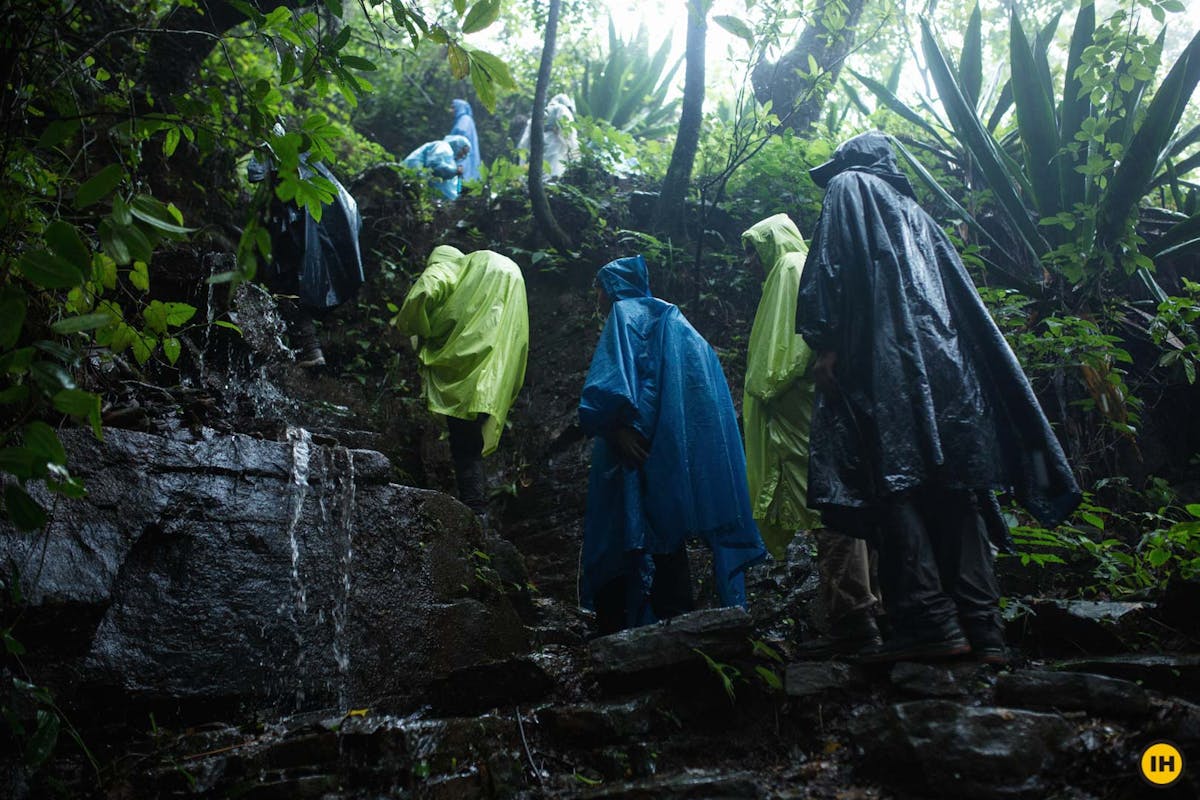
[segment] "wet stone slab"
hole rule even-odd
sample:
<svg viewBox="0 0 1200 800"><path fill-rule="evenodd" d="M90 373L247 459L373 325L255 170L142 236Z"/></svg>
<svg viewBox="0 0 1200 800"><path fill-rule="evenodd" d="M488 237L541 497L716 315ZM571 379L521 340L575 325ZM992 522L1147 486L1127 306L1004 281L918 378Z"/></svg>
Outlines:
<svg viewBox="0 0 1200 800"><path fill-rule="evenodd" d="M861 670L844 662L830 661L828 662L800 662L789 664L786 670L784 683L786 694L793 697L803 697L815 695L834 690L843 690L865 686L867 681Z"/></svg>
<svg viewBox="0 0 1200 800"><path fill-rule="evenodd" d="M1200 654L1139 654L1118 656L1075 659L1054 664L1053 669L1099 674L1135 682L1146 688L1177 695L1196 701L1200 699Z"/></svg>
<svg viewBox="0 0 1200 800"><path fill-rule="evenodd" d="M1023 670L1000 675L995 688L995 702L1005 705L1037 710L1084 711L1097 716L1108 717L1141 718L1150 713L1151 707L1148 694L1141 686L1129 681L1089 673Z"/></svg>
<svg viewBox="0 0 1200 800"><path fill-rule="evenodd" d="M965 680L970 680L970 673L931 664L908 662L900 662L892 668L889 677L893 686L911 695L930 698L947 697L961 697L967 695L967 687Z"/></svg>
<svg viewBox="0 0 1200 800"><path fill-rule="evenodd" d="M654 778L616 784L586 792L580 795L588 800L755 800L766 796L765 790L759 785L755 775L748 772L722 773L690 770L680 774L659 776Z"/></svg>
<svg viewBox="0 0 1200 800"><path fill-rule="evenodd" d="M596 639L590 645L590 664L594 672L601 678L660 671L672 667L700 662L699 650L713 658L728 658L744 653L749 649L748 639L753 633L753 620L743 608L733 607L690 612L667 621L625 631Z"/></svg>

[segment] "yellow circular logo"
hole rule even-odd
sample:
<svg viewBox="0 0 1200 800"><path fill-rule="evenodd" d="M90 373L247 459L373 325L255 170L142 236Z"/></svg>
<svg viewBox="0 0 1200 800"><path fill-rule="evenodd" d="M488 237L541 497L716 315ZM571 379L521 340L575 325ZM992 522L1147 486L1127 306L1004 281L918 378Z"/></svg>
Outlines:
<svg viewBox="0 0 1200 800"><path fill-rule="evenodd" d="M1166 787L1172 785L1182 776L1185 767L1183 756L1179 749L1169 742L1159 741L1147 746L1140 757L1140 771L1143 778L1152 785L1158 787Z"/></svg>

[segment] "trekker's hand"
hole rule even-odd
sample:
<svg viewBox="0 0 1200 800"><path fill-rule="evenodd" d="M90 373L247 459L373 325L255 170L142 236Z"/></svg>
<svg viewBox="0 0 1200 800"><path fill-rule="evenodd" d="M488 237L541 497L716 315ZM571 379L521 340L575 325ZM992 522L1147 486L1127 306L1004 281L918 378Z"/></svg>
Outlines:
<svg viewBox="0 0 1200 800"><path fill-rule="evenodd" d="M835 373L837 358L836 351L819 351L812 368L812 376L818 388L828 394L837 394L838 388Z"/></svg>
<svg viewBox="0 0 1200 800"><path fill-rule="evenodd" d="M626 466L640 468L647 460L650 443L642 434L630 427L622 427L617 429L612 438L613 443Z"/></svg>

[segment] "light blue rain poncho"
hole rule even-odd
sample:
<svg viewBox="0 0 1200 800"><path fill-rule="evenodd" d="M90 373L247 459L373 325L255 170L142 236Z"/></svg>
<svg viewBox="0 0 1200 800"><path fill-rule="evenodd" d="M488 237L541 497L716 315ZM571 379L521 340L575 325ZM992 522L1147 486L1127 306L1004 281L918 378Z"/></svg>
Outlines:
<svg viewBox="0 0 1200 800"><path fill-rule="evenodd" d="M461 186L461 180L458 174L458 163L455 158L455 154L464 147L470 147L470 142L463 136L452 134L441 140L428 142L410 153L404 160L403 165L415 170L431 173L430 185L437 189L448 201L457 199Z"/></svg>
<svg viewBox="0 0 1200 800"><path fill-rule="evenodd" d="M764 558L766 551L752 516L741 437L727 383L715 352L674 305L650 296L646 263L640 255L611 262L600 270L596 280L613 303L590 367L579 406L580 425L586 434L594 437L583 547L581 600L585 608L593 608L597 589L624 574L631 590L628 626L655 622L648 600L654 567L650 554L675 553L688 539L699 538L712 548L717 592L722 605L745 605L744 568ZM623 425L634 428L650 441L649 456L641 468L626 468L607 436Z"/></svg>
<svg viewBox="0 0 1200 800"><path fill-rule="evenodd" d="M463 181L479 180L481 176L480 170L481 156L475 122L470 104L464 99L453 99L452 104L453 112L455 116L450 135L458 135L467 139L470 144L470 150L463 162L463 170L462 177Z"/></svg>

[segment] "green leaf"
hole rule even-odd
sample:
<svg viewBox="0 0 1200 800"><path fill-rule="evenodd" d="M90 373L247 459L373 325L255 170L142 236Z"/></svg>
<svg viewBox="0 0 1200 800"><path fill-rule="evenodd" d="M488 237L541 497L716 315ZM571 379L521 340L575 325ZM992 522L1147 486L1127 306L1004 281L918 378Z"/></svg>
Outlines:
<svg viewBox="0 0 1200 800"><path fill-rule="evenodd" d="M479 0L468 12L462 26L462 33L467 34L475 33L486 28L497 20L500 10L500 0Z"/></svg>
<svg viewBox="0 0 1200 800"><path fill-rule="evenodd" d="M7 447L0 449L0 471L8 473L21 480L28 480L35 476L37 460L32 450L26 447Z"/></svg>
<svg viewBox="0 0 1200 800"><path fill-rule="evenodd" d="M166 302L164 305L166 309L166 321L169 326L178 327L188 322L196 314L196 308L189 304L178 302Z"/></svg>
<svg viewBox="0 0 1200 800"><path fill-rule="evenodd" d="M171 234L186 234L194 231L194 228L185 227L176 223L176 219L167 205L149 195L139 194L133 200L130 207L132 215L158 230Z"/></svg>
<svg viewBox="0 0 1200 800"><path fill-rule="evenodd" d="M467 6L467 0L453 0L453 6L455 11L457 15L461 17L465 13Z"/></svg>
<svg viewBox="0 0 1200 800"><path fill-rule="evenodd" d="M470 49L470 58L482 68L496 85L506 89L516 89L517 85L506 63L496 56L484 51L476 49Z"/></svg>
<svg viewBox="0 0 1200 800"><path fill-rule="evenodd" d="M53 253L77 267L81 272L91 267L91 255L75 227L69 223L62 220L56 220L47 226L44 236L45 240Z"/></svg>
<svg viewBox="0 0 1200 800"><path fill-rule="evenodd" d="M8 285L0 289L0 350L8 350L15 346L20 336L27 311L28 298L23 290L16 286Z"/></svg>
<svg viewBox="0 0 1200 800"><path fill-rule="evenodd" d="M738 17L723 15L713 17L713 22L735 36L739 37L752 46L754 43L754 33L748 24Z"/></svg>
<svg viewBox="0 0 1200 800"><path fill-rule="evenodd" d="M362 57L351 55L340 56L340 61L344 66L364 71L376 71L378 68L374 63L367 59Z"/></svg>
<svg viewBox="0 0 1200 800"><path fill-rule="evenodd" d="M164 304L160 301L155 300L150 302L142 311L142 315L148 329L156 333L165 334L167 330L167 310Z"/></svg>
<svg viewBox="0 0 1200 800"><path fill-rule="evenodd" d="M26 650L24 646L16 639L12 635L9 629L3 630L3 638L6 652L11 655L18 656L25 654Z"/></svg>
<svg viewBox="0 0 1200 800"><path fill-rule="evenodd" d="M1200 504L1187 504L1185 507L1188 513L1197 518L1200 519Z"/></svg>
<svg viewBox="0 0 1200 800"><path fill-rule="evenodd" d="M1010 21L1010 64L1012 72L1012 86L1022 147L1026 157L1025 171L1030 177L1034 189L1036 208L1041 214L1050 215L1059 212L1060 192L1057 180L1058 170L1055 161L1059 147L1056 117L1048 83L1049 75L1042 76L1035 57L1014 8Z"/></svg>
<svg viewBox="0 0 1200 800"><path fill-rule="evenodd" d="M162 342L163 351L169 362L173 367L178 359L181 352L181 343L179 339L175 337L164 338Z"/></svg>
<svg viewBox="0 0 1200 800"><path fill-rule="evenodd" d="M109 312L96 312L62 319L53 324L50 328L57 334L64 335L77 332L93 330L108 324L115 320Z"/></svg>
<svg viewBox="0 0 1200 800"><path fill-rule="evenodd" d="M143 365L149 361L154 349L158 343L158 339L150 335L141 335L134 337L131 343L131 349L138 364Z"/></svg>
<svg viewBox="0 0 1200 800"><path fill-rule="evenodd" d="M462 47L455 43L451 42L447 47L447 55L451 73L455 80L461 80L467 77L470 72L470 58L466 52Z"/></svg>
<svg viewBox="0 0 1200 800"><path fill-rule="evenodd" d="M51 149L61 144L71 137L81 128L80 120L56 120L50 122L39 138L36 146L40 148Z"/></svg>
<svg viewBox="0 0 1200 800"><path fill-rule="evenodd" d="M80 285L84 280L83 272L72 263L46 250L36 250L23 255L19 262L21 273L34 284L45 289L65 289Z"/></svg>
<svg viewBox="0 0 1200 800"><path fill-rule="evenodd" d="M947 150L951 149L938 130L923 117L898 98L886 86L872 78L858 73L851 69L846 69L882 102L895 113L926 131L942 148Z"/></svg>
<svg viewBox="0 0 1200 800"><path fill-rule="evenodd" d="M16 384L0 391L0 404L7 405L24 402L30 397L29 387L24 384Z"/></svg>
<svg viewBox="0 0 1200 800"><path fill-rule="evenodd" d="M146 263L142 261L135 261L129 275L130 283L136 288L144 292L149 290L149 278L148 267Z"/></svg>
<svg viewBox="0 0 1200 800"><path fill-rule="evenodd" d="M47 519L45 511L40 504L29 495L23 488L16 484L10 483L5 486L4 497L7 514L14 527L21 531L33 531L41 529L45 524Z"/></svg>
<svg viewBox="0 0 1200 800"><path fill-rule="evenodd" d="M168 158L172 156L181 140L182 136L181 131L179 127L170 127L167 131L163 144L163 154Z"/></svg>
<svg viewBox="0 0 1200 800"><path fill-rule="evenodd" d="M66 389L55 394L52 399L53 406L59 411L78 419L85 419L90 422L96 439L102 438L100 413L101 403L99 395L77 389Z"/></svg>
<svg viewBox="0 0 1200 800"><path fill-rule="evenodd" d="M226 328L235 331L239 336L244 334L239 326L232 322L224 320L217 320L214 324L219 327Z"/></svg>
<svg viewBox="0 0 1200 800"><path fill-rule="evenodd" d="M35 731L28 741L25 750L25 758L28 765L32 770L41 766L54 751L60 730L61 722L57 714L51 710L39 709L36 716L37 724Z"/></svg>
<svg viewBox="0 0 1200 800"><path fill-rule="evenodd" d="M67 463L67 455L54 428L41 421L35 421L26 426L24 433L25 446L34 453L35 457L42 459L45 463L63 465Z"/></svg>
<svg viewBox="0 0 1200 800"><path fill-rule="evenodd" d="M108 165L80 186L76 193L75 200L75 207L79 209L85 208L108 196L117 186L124 176L124 169L119 163Z"/></svg>
<svg viewBox="0 0 1200 800"><path fill-rule="evenodd" d="M982 54L981 11L977 1L970 16L964 38L964 42L959 69L960 82L963 88L964 97L973 106L978 107L982 88Z"/></svg>

